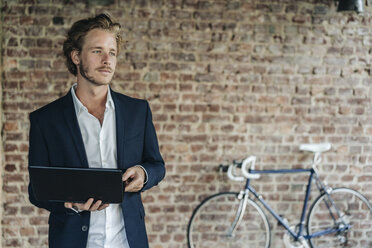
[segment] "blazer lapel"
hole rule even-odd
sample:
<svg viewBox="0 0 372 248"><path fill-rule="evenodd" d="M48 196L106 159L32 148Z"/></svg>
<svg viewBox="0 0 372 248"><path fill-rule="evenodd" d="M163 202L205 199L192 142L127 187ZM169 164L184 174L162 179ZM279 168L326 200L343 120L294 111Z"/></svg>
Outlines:
<svg viewBox="0 0 372 248"><path fill-rule="evenodd" d="M64 116L68 127L77 150L81 161L81 166L88 168L89 166L82 137L78 123L73 102L71 91L69 91L69 93L65 96L64 103Z"/></svg>
<svg viewBox="0 0 372 248"><path fill-rule="evenodd" d="M111 92L111 96L114 102L115 106L116 129L117 147L117 165L119 169L125 169L124 158L125 154L123 153L124 149L125 132L124 132L126 120L124 107L125 108L124 104L121 103L117 97L115 92L110 89Z"/></svg>

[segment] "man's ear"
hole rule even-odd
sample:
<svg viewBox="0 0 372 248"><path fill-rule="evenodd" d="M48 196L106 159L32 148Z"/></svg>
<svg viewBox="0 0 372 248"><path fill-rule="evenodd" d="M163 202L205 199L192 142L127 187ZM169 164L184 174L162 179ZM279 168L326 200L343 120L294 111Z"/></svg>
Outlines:
<svg viewBox="0 0 372 248"><path fill-rule="evenodd" d="M80 60L79 55L80 54L78 50L72 50L70 54L70 55L72 61L75 65L79 65L80 64Z"/></svg>

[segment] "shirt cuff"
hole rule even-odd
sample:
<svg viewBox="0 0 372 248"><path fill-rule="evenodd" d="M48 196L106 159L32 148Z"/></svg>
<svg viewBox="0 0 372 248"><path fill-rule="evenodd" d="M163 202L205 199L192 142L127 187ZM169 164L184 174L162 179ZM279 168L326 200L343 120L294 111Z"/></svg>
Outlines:
<svg viewBox="0 0 372 248"><path fill-rule="evenodd" d="M140 167L142 170L143 168L143 170L145 173L145 179L144 183L145 185L148 181L148 174L146 170L143 166L139 165L134 166L136 167Z"/></svg>

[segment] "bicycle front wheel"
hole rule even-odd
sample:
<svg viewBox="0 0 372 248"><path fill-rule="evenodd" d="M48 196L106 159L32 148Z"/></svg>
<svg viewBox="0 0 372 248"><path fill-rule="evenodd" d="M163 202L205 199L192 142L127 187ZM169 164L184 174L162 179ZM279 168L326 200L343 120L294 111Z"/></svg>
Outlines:
<svg viewBox="0 0 372 248"><path fill-rule="evenodd" d="M368 199L358 192L348 188L339 188L331 190L330 199L325 193L319 196L314 202L309 213L307 223L308 234L316 236L310 239L310 243L313 248L348 247L368 248L372 247L372 206ZM323 232L324 235L318 236L316 235Z"/></svg>
<svg viewBox="0 0 372 248"><path fill-rule="evenodd" d="M265 214L260 206L250 199L248 199L246 208L244 212L241 220L234 232L230 232L239 212L239 207L242 200L238 200L238 193L229 192L225 192L210 196L206 199L195 209L189 222L187 235L189 248L268 248L270 245L270 228L269 223Z"/></svg>

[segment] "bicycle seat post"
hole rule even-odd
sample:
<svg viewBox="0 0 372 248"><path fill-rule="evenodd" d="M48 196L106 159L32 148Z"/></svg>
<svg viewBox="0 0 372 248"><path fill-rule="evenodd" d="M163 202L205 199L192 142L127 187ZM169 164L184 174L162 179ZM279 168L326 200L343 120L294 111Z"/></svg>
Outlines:
<svg viewBox="0 0 372 248"><path fill-rule="evenodd" d="M306 151L314 153L313 163L312 166L316 173L318 173L317 167L316 167L321 161L321 153L328 151L331 149L331 144L329 143L322 143L318 144L301 144L299 148L302 151Z"/></svg>
<svg viewBox="0 0 372 248"><path fill-rule="evenodd" d="M317 176L319 175L319 171L317 165L319 165L322 159L321 156L321 152L315 152L314 155L313 160L312 167L314 170Z"/></svg>
<svg viewBox="0 0 372 248"><path fill-rule="evenodd" d="M330 189L326 181L323 182L319 180L319 171L317 166L321 163L321 155L322 153L330 150L331 148L331 144L329 143L321 143L319 144L301 144L299 148L301 151L305 151L312 152L314 155L312 165L316 178L318 178L316 181L319 189L323 189L327 191Z"/></svg>

